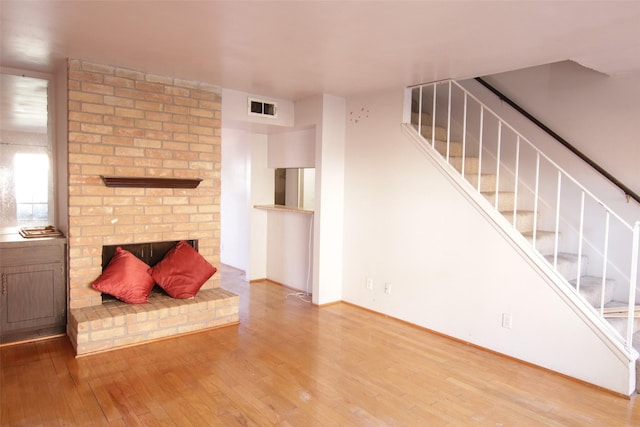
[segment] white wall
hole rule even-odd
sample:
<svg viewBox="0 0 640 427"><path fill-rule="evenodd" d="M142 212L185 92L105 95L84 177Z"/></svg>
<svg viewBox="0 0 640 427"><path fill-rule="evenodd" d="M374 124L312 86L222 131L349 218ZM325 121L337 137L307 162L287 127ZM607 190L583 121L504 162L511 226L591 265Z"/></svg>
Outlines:
<svg viewBox="0 0 640 427"><path fill-rule="evenodd" d="M257 134L253 133L251 137L251 190L250 203L248 207L250 214L249 259L249 270L246 277L250 280L268 278L267 262L268 256L267 243L268 216L266 212L252 207L256 205L273 204L275 187L274 178L274 170L267 167L268 136L264 134Z"/></svg>
<svg viewBox="0 0 640 427"><path fill-rule="evenodd" d="M306 168L301 171L302 176L301 183L301 189L298 189L301 191L302 195L299 201L302 209L309 210L314 210L315 206L315 169Z"/></svg>
<svg viewBox="0 0 640 427"><path fill-rule="evenodd" d="M271 210L266 212L268 216L267 239L267 275L269 279L295 289L311 293L311 274L312 242L311 238L313 215L304 213L283 211L275 211Z"/></svg>
<svg viewBox="0 0 640 427"><path fill-rule="evenodd" d="M315 206L313 239L314 243L313 276L313 303L320 305L342 300L342 281L343 245L342 241L343 229L345 129L346 115L344 98L324 94L298 101L295 106L295 119L297 127L315 126L315 162L316 166L315 185Z"/></svg>
<svg viewBox="0 0 640 427"><path fill-rule="evenodd" d="M628 395L633 368L592 331L587 323L564 303L562 298L542 277L440 173L401 131L403 99L403 88L389 91L353 96L347 100L347 111L368 110L368 117L346 123L344 209L343 300L380 312ZM512 330L501 327L502 313L509 313L513 319ZM374 280L374 290L367 290L365 284L367 276ZM391 295L383 293L385 283L391 283Z"/></svg>
<svg viewBox="0 0 640 427"><path fill-rule="evenodd" d="M251 191L251 133L241 130L222 128L222 135L221 199L221 262L242 270L246 272L249 268L249 211Z"/></svg>
<svg viewBox="0 0 640 427"><path fill-rule="evenodd" d="M268 161L269 168L315 168L315 129L312 127L307 129L295 129L283 132L269 134Z"/></svg>

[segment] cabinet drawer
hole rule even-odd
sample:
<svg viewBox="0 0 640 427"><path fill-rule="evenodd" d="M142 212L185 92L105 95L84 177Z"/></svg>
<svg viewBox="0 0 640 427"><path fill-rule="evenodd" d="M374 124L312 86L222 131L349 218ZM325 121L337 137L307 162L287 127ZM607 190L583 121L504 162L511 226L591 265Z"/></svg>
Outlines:
<svg viewBox="0 0 640 427"><path fill-rule="evenodd" d="M1 257L0 266L14 266L34 264L44 264L61 262L63 258L63 245L34 245L34 246L15 248L6 248L1 250Z"/></svg>

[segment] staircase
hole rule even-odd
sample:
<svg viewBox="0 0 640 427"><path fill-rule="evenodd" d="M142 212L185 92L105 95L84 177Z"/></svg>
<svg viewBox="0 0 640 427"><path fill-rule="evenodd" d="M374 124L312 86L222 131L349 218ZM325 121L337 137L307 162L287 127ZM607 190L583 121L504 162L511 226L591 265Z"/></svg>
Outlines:
<svg viewBox="0 0 640 427"><path fill-rule="evenodd" d="M614 300L615 280L605 278L587 275L588 258L574 253L558 253L555 262L555 269L576 289L580 277L580 285L579 294L584 298L597 310L602 308L626 307L626 302ZM504 191L494 192L496 185L496 174L480 174L481 189L480 194L495 207L497 202L497 210L506 218L510 220L514 213L515 193ZM550 265L554 265L554 257L555 235L554 231L535 229L536 240L535 245L536 250L545 258ZM533 245L534 227L534 211L517 209L516 229ZM458 173L462 173L463 156L462 151L463 144L459 141L449 141L449 158L448 162ZM479 157L464 157L465 169L464 177L472 186L477 187L479 168ZM436 126L435 131L436 138L434 148L445 160L447 155L447 132L445 128ZM604 316L622 337L626 332L625 318L620 317ZM636 350L640 351L640 317L634 320L634 341ZM423 125L423 134L434 134L431 126ZM425 116L425 123L431 123L431 117Z"/></svg>
<svg viewBox="0 0 640 427"><path fill-rule="evenodd" d="M630 357L638 357L633 348L640 352L640 310L634 315L637 269L639 222L632 226L627 224L596 199L605 212L606 224L604 248L586 250L596 239L584 231L585 197L594 197L586 189L579 187L582 199L580 221L576 224L565 218L561 208L563 170L557 166L557 203L543 203L540 187L540 158L545 155L535 151L535 183L522 187L518 170L523 168L520 156L515 154L515 164L503 165L501 157L506 150L501 144L508 125L496 116L497 131L487 133L483 128L487 122L483 115L494 114L480 103L475 113L480 118L471 124L468 104L475 99L455 82L439 82L412 90L411 128L419 134L427 152L445 162L444 168L451 176L464 181L465 191L478 193L487 201L482 208L497 210L506 220L502 227L516 229L529 243L534 252L559 274L564 285L589 304L603 321L601 327L613 332L614 338L630 351ZM608 255L608 242L611 238L618 242L618 235L609 238L610 217L622 223L633 242L629 264L620 269L622 263ZM563 234L577 231L579 244L564 241ZM533 194L533 202L524 200L518 190L528 187ZM520 141L529 142L513 130L518 145L514 152L520 153ZM636 358L636 385L640 384L640 361ZM595 262L587 252L603 258ZM544 229L550 224L556 224L552 229ZM624 268L628 268L628 278L624 273ZM453 92L452 87L458 92L457 98ZM478 129L474 135L470 128ZM574 179L567 175L565 181ZM617 299L627 294L627 299ZM547 221L541 220L546 215Z"/></svg>

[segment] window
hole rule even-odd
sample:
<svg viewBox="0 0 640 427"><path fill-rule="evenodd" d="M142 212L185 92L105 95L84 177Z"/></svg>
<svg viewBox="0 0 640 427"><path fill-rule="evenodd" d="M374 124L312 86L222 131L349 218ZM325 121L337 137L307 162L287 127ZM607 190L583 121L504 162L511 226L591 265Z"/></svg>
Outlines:
<svg viewBox="0 0 640 427"><path fill-rule="evenodd" d="M49 216L48 212L49 164L49 155L41 153L17 153L14 158L15 197L17 222L21 225L40 225L48 223Z"/></svg>
<svg viewBox="0 0 640 427"><path fill-rule="evenodd" d="M49 79L1 73L0 78L0 93L2 93L2 108L0 108L0 228L5 229L27 226L36 226L54 224L54 191L52 169L52 146L50 137L48 103Z"/></svg>

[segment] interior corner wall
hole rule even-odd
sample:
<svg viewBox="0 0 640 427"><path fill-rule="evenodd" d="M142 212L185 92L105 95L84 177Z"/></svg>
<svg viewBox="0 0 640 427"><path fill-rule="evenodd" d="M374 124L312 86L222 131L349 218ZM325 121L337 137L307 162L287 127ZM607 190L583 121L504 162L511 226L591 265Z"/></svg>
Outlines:
<svg viewBox="0 0 640 427"><path fill-rule="evenodd" d="M624 394L629 394L633 367L608 346L520 254L426 157L424 153L401 130L404 88L348 97L346 111L368 111L367 116L346 123L344 206L343 300L536 365ZM502 328L502 313L510 314L513 320L512 329ZM365 285L367 277L373 279L374 289L369 291ZM391 294L384 294L385 283L391 284Z"/></svg>

